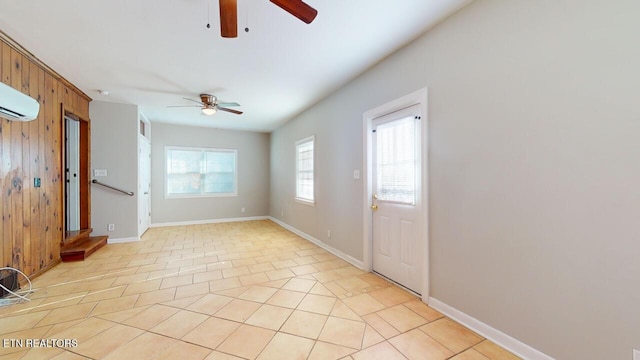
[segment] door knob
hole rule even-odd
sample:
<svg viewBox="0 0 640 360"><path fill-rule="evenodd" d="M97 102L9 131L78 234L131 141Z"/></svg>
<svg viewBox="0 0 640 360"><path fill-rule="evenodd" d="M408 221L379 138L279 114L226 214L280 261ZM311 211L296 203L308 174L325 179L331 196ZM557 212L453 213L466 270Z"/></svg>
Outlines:
<svg viewBox="0 0 640 360"><path fill-rule="evenodd" d="M372 204L371 207L371 209L375 211L376 209L377 211L378 207L376 204Z"/></svg>

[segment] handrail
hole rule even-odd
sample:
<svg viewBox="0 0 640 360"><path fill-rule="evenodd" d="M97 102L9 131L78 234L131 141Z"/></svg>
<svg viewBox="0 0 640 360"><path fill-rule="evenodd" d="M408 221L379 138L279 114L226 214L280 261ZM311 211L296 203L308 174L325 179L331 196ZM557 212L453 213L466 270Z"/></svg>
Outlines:
<svg viewBox="0 0 640 360"><path fill-rule="evenodd" d="M134 192L128 192L117 188L106 184L102 183L95 179L93 179L92 182L93 184L97 184L108 188L116 191L120 192L129 196L134 196Z"/></svg>

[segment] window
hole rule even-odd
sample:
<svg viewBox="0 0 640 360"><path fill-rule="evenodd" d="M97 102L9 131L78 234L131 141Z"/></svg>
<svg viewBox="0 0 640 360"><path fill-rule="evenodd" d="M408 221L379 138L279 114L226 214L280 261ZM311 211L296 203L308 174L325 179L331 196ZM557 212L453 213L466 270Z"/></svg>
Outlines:
<svg viewBox="0 0 640 360"><path fill-rule="evenodd" d="M415 205L416 173L415 174L417 146L416 141L416 121L412 115L401 119L388 122L377 126L376 130L377 140L377 152L376 156L377 166L377 194L380 200L384 200Z"/></svg>
<svg viewBox="0 0 640 360"><path fill-rule="evenodd" d="M310 204L314 204L314 137L312 136L296 142L296 199L304 203Z"/></svg>
<svg viewBox="0 0 640 360"><path fill-rule="evenodd" d="M225 149L170 147L165 147L165 154L166 165L165 174L165 196L171 198L196 197L225 196L237 196L237 150Z"/></svg>

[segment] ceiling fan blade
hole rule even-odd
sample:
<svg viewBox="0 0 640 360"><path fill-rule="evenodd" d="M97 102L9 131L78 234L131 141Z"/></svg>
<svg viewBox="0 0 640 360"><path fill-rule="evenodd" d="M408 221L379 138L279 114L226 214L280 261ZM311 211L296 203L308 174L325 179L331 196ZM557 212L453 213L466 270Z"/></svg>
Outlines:
<svg viewBox="0 0 640 360"><path fill-rule="evenodd" d="M216 104L219 106L227 107L228 106L239 106L241 105L236 102L217 102Z"/></svg>
<svg viewBox="0 0 640 360"><path fill-rule="evenodd" d="M183 99L197 103L201 105L202 106L206 105L203 102L188 98L184 97L183 98Z"/></svg>
<svg viewBox="0 0 640 360"><path fill-rule="evenodd" d="M232 109L224 108L225 107L220 107L218 106L217 108L218 110L232 113L240 115L240 114L244 114L242 113L244 112L236 110Z"/></svg>
<svg viewBox="0 0 640 360"><path fill-rule="evenodd" d="M296 17L305 23L310 24L314 20L317 15L317 10L300 0L270 0L270 1L283 9Z"/></svg>
<svg viewBox="0 0 640 360"><path fill-rule="evenodd" d="M193 108L198 108L203 106L199 105L201 106L191 105L188 105L184 106L166 106L170 108L184 107Z"/></svg>
<svg viewBox="0 0 640 360"><path fill-rule="evenodd" d="M237 37L237 4L236 0L219 0L220 16L221 36L227 38L233 38Z"/></svg>

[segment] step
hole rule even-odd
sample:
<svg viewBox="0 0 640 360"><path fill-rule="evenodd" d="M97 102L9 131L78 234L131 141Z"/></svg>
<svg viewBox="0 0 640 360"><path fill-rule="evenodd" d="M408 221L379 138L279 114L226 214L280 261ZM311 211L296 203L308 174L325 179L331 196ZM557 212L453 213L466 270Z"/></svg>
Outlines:
<svg viewBox="0 0 640 360"><path fill-rule="evenodd" d="M88 256L102 247L107 244L107 236L96 236L92 237L88 237L82 240L77 241L69 245L65 246L61 248L61 260L64 262L77 261L81 261L85 260Z"/></svg>

